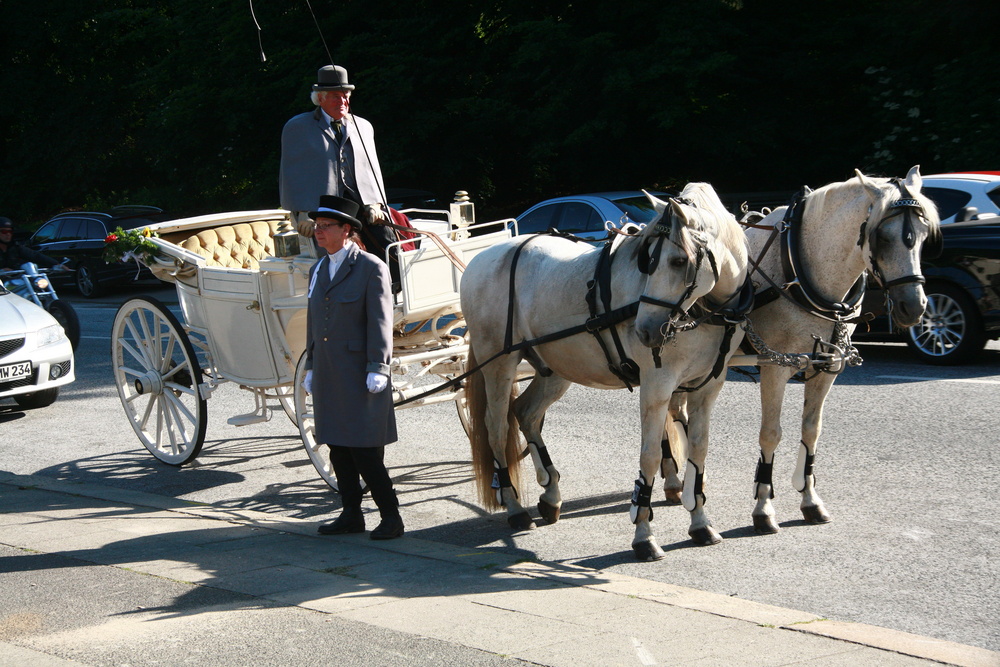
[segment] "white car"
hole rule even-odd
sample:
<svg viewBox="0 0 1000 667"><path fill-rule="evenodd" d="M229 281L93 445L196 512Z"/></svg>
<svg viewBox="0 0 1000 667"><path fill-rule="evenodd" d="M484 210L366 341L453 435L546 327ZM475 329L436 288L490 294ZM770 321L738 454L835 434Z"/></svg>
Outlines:
<svg viewBox="0 0 1000 667"><path fill-rule="evenodd" d="M23 409L41 408L52 404L57 398L60 387L75 380L74 358L72 346L61 325L47 312L39 306L8 291L0 283L0 399L10 397Z"/></svg>
<svg viewBox="0 0 1000 667"><path fill-rule="evenodd" d="M937 205L942 224L979 220L1000 215L1000 171L982 171L956 173L936 174L923 177L923 187L921 192L931 198Z"/></svg>

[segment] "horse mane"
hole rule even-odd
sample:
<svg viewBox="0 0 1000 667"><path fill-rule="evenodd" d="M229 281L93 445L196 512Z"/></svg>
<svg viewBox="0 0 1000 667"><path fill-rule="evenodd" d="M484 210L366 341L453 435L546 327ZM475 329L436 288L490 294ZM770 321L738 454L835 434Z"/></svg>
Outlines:
<svg viewBox="0 0 1000 667"><path fill-rule="evenodd" d="M815 190L807 196L806 202L805 215L811 215L815 212L822 216L822 211L826 210L827 200L835 201L841 197L856 197L858 192L864 193L865 187L856 176L845 181L830 183ZM880 197L873 205L867 219L877 221L885 217L889 205L896 200L896 188L890 178L867 176L865 177L875 183L885 196ZM939 217L936 205L921 192L913 194L925 214L923 221L928 225L930 234L938 233L939 228Z"/></svg>

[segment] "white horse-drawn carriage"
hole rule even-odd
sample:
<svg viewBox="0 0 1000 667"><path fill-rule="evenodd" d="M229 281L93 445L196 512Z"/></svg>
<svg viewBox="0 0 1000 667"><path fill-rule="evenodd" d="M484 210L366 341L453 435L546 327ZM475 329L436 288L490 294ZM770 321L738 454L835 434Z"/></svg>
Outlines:
<svg viewBox="0 0 1000 667"><path fill-rule="evenodd" d="M316 257L282 250L292 228L289 211L265 210L203 216L160 223L149 228L158 253L145 260L158 278L176 284L181 318L156 299L138 296L122 304L113 323L112 350L114 378L127 416L142 444L160 461L180 466L197 457L205 440L208 398L223 383L233 383L254 395L254 410L227 419L237 426L268 420L278 405L298 428L310 459L325 481L337 488L325 447L314 440L311 398L303 390L308 273ZM451 211L408 211L420 242L416 249L392 248L400 265L401 290L395 296L394 311L393 388L395 404L407 407L454 401L463 424L467 425L463 384L450 382L466 369L468 350L458 292L461 274L469 260L482 250L512 235L506 221L470 226L469 204L461 203Z"/></svg>
<svg viewBox="0 0 1000 667"><path fill-rule="evenodd" d="M641 561L665 556L652 533L652 489L659 474L667 504L682 504L690 513L689 535L700 545L721 541L704 509L710 411L724 383L727 364L761 367L760 459L754 478L753 528L764 535L779 530L771 500L773 455L781 438L780 417L785 383L798 372L807 373L799 456L792 477L806 522L824 523L831 520L816 490L813 467L825 399L838 373L857 357L849 340L868 274L886 290L894 319L902 327L918 322L925 304L919 265L922 245L940 241L936 209L920 192L922 181L915 166L904 179L856 177L803 195L794 205L773 211L750 229L741 229L708 184L692 184L670 201L651 200L660 215L639 232L619 230L618 239L602 248L534 236L513 240L505 223L489 234L471 234L446 219L419 249L399 252L402 289L397 300L393 384L397 406L454 400L471 439L478 490L486 508L505 507L513 529L532 528L535 522L523 504L517 465L528 451L542 492L536 508L546 523L558 521L561 506L560 477L540 433L546 409L574 383L605 389L639 386L643 420L638 474L632 496L633 550ZM256 395L256 411L229 419L235 425L265 419L276 402L298 426L310 458L325 480L335 486L324 448L313 437L309 398L302 389L306 278L313 258L274 256L273 238L290 221L283 210L177 220L155 226L160 253L151 269L177 285L184 324L155 300L137 298L124 303L115 320L113 336L114 371L122 403L142 443L161 460L178 466L196 457L205 437L206 399L223 382L236 382ZM513 384L526 376L525 363L533 368L531 383L518 395ZM745 334L754 351L735 355Z"/></svg>

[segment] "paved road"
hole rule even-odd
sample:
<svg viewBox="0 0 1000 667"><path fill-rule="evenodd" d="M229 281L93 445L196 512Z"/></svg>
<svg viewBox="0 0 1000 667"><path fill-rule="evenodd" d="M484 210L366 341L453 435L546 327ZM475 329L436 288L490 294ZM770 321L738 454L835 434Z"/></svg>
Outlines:
<svg viewBox="0 0 1000 667"><path fill-rule="evenodd" d="M842 376L829 401L816 469L820 488L835 521L825 526L804 526L789 480L793 468L801 386L789 387L784 427L787 436L775 462L776 505L781 533L759 538L750 529L751 484L756 457L757 392L752 382L732 375L716 409L707 481L708 508L725 541L714 547L696 548L686 537L688 518L681 508L656 507L656 534L668 557L652 565L633 562L627 501L637 467L638 420L636 395L574 388L550 412L545 426L550 450L563 475L564 517L556 524L512 536L502 515L486 515L478 506L470 479L468 447L452 406L435 406L399 412L401 443L390 448L386 460L397 481L408 531L417 537L464 546L485 547L522 558L577 565L802 610L833 619L862 622L1000 651L1000 566L994 556L1000 549L995 489L1000 487L1000 452L994 443L999 421L994 403L1000 380L1000 347L993 343L977 366L937 369L912 362L901 345L863 345L864 366ZM138 443L124 417L111 378L107 339L115 304L76 301L85 336L78 354L78 379L51 408L30 414L13 411L8 400L0 404L0 470L84 481L316 521L334 516L339 506L302 455L294 427L281 413L268 423L235 429L225 419L253 408L251 397L231 387L221 387L210 401L206 446L196 464L179 470L160 465Z"/></svg>

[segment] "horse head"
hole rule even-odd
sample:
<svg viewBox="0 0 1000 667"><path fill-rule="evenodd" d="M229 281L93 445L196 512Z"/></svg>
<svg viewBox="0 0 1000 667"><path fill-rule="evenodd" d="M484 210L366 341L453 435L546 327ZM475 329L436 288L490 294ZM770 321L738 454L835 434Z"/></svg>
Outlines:
<svg viewBox="0 0 1000 667"><path fill-rule="evenodd" d="M650 347L660 347L687 315L689 309L700 299L713 293L724 273L727 279L731 273L729 258L731 254L719 246L718 234L723 230L717 219L721 216L733 217L718 202L718 209L696 205L702 192L698 187L712 189L705 184L690 184L679 197L664 201L646 193L658 216L636 236L633 250L638 271L643 276L635 329L641 343ZM732 238L743 238L733 218L732 225L737 231L732 233ZM710 194L718 201L713 189ZM725 272L720 268L724 260ZM688 195L696 196L693 201ZM745 246L743 256L745 266Z"/></svg>
<svg viewBox="0 0 1000 667"><path fill-rule="evenodd" d="M868 271L887 293L891 315L896 324L902 328L918 323L926 305L920 261L922 249L925 255L934 256L940 253L942 240L937 209L929 199L921 194L922 180L918 166L914 166L904 179L873 180L856 171L857 178L871 199L868 215L861 227L858 243L862 250Z"/></svg>

